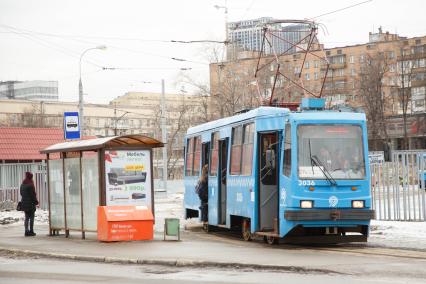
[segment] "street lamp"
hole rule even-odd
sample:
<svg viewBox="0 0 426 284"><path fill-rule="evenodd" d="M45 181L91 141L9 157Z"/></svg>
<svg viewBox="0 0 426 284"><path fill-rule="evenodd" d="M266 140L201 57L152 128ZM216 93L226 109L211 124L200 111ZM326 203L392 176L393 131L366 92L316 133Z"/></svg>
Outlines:
<svg viewBox="0 0 426 284"><path fill-rule="evenodd" d="M80 119L79 124L81 136L80 138L81 138L83 137L84 125L83 104L83 89L81 77L81 73L82 59L83 57L88 51L97 49L101 50L105 50L106 48L106 46L105 45L101 45L96 47L87 49L81 54L79 64L79 113Z"/></svg>

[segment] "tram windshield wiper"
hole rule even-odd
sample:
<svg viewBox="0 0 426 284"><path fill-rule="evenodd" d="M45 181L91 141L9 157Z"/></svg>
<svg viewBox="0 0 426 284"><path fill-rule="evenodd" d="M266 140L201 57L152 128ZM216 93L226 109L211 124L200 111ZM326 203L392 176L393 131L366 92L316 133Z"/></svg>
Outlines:
<svg viewBox="0 0 426 284"><path fill-rule="evenodd" d="M311 161L311 165L314 165L318 167L321 171L325 177L330 183L333 186L337 186L337 183L330 173L318 158L316 155L312 155L314 156L310 156Z"/></svg>

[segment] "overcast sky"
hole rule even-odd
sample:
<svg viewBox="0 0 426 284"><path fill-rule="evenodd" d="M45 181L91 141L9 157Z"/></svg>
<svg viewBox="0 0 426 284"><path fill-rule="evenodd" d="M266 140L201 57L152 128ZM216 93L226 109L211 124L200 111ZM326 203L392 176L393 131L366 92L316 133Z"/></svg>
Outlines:
<svg viewBox="0 0 426 284"><path fill-rule="evenodd" d="M107 45L106 51L97 50L89 51L84 57L82 67L85 102L105 103L129 91L161 91L160 80L166 79L166 93L178 92L183 86L175 83L181 68L191 68L189 75L208 82L208 64L202 44L184 44L170 43L169 40L225 40L225 24L224 9L215 9L214 5L225 6L225 0L156 0L152 1L134 0L0 0L0 81L13 80L58 80L60 101L78 101L79 57L85 49L101 45ZM384 31L396 32L402 36L414 37L426 35L426 1L418 0L375 0L315 19L327 27L327 33L320 32L319 39L328 47L365 43L368 39L368 33L382 26ZM362 0L305 1L227 0L229 21L267 17L282 19L301 19L314 17L362 2ZM102 70L101 66L122 68L114 71ZM184 59L188 61L177 61L170 58ZM153 82L148 85L142 81Z"/></svg>

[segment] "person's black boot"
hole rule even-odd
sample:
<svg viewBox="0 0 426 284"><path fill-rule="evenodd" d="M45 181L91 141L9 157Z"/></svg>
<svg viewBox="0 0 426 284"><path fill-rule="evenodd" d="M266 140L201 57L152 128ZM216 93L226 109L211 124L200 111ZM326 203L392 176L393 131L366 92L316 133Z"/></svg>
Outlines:
<svg viewBox="0 0 426 284"><path fill-rule="evenodd" d="M25 236L30 236L30 231L25 231Z"/></svg>
<svg viewBox="0 0 426 284"><path fill-rule="evenodd" d="M36 236L36 233L34 231L30 231L29 234L29 236Z"/></svg>

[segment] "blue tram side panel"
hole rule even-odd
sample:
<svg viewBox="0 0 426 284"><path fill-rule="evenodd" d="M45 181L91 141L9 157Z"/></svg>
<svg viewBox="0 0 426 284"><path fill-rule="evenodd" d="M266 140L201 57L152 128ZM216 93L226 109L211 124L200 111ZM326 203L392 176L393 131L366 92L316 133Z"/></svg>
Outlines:
<svg viewBox="0 0 426 284"><path fill-rule="evenodd" d="M185 138L185 188L184 205L186 218L200 217L200 202L195 189L203 165L209 164L208 192L208 225L242 230L243 239L250 240L254 235L262 236L271 244L280 239L289 242L335 242L367 241L370 221L374 216L374 212L371 208L370 179L368 160L368 142L365 114L360 113L329 111L324 110L324 99L303 99L300 112L291 112L285 108L262 107L234 116L221 119L190 128Z"/></svg>

